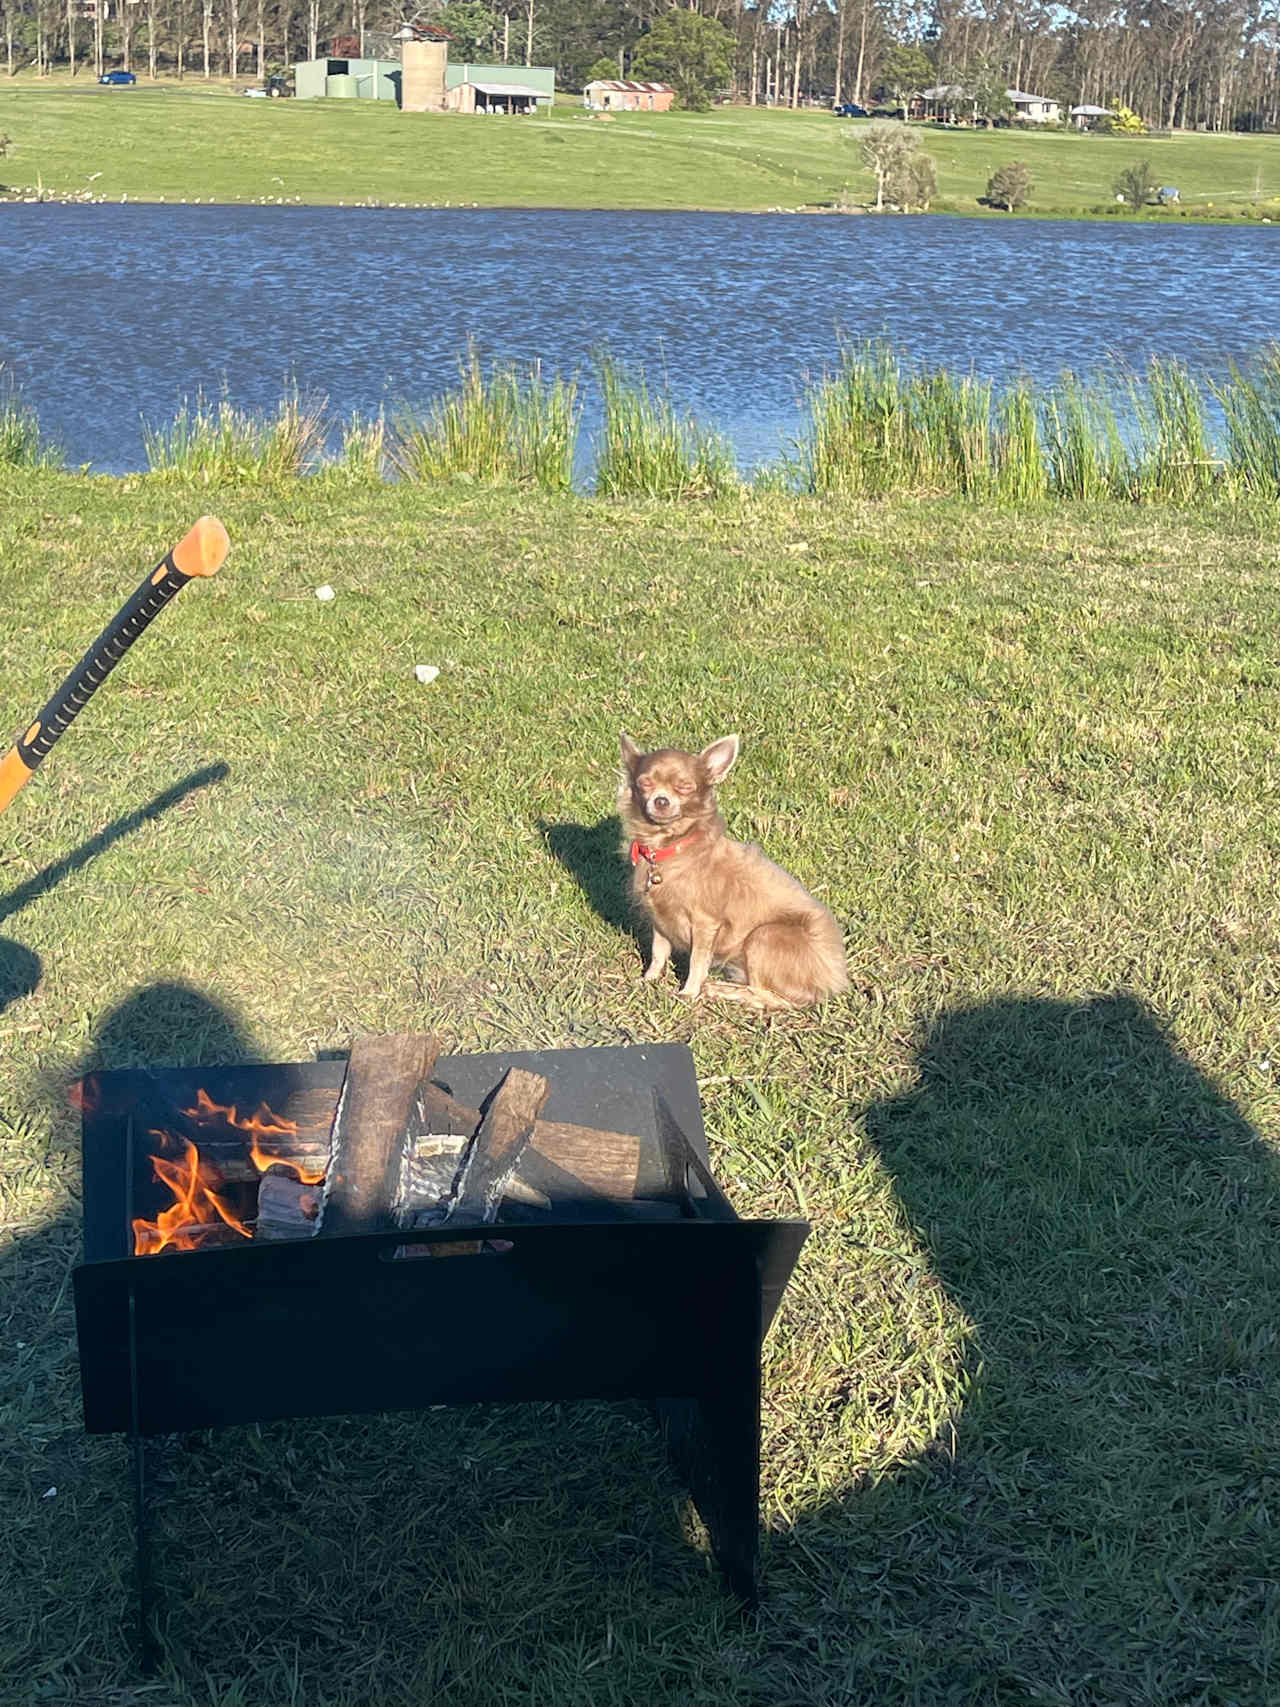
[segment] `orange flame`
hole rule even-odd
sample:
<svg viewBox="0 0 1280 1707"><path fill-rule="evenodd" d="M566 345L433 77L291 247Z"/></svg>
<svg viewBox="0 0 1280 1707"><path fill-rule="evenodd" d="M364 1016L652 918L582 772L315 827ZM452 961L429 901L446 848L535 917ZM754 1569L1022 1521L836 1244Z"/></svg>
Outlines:
<svg viewBox="0 0 1280 1707"><path fill-rule="evenodd" d="M319 1184L325 1177L325 1166L307 1168L305 1164L261 1150L260 1139L296 1137L298 1129L296 1122L276 1115L267 1104L261 1102L253 1115L241 1117L235 1105L216 1104L201 1087L197 1092L197 1106L183 1111L184 1116L198 1125L216 1123L227 1125L248 1135L250 1139L250 1160L261 1174L273 1165L290 1169L303 1184Z"/></svg>
<svg viewBox="0 0 1280 1707"><path fill-rule="evenodd" d="M224 1228L246 1239L253 1235L218 1197L213 1187L221 1182L215 1172L202 1163L196 1146L183 1137L178 1139L182 1154L177 1161L155 1153L151 1158L155 1178L171 1190L175 1201L152 1221L133 1219L134 1254L154 1254L168 1247L178 1250L200 1249L215 1234L221 1239ZM169 1142L168 1134L152 1133L163 1142Z"/></svg>
<svg viewBox="0 0 1280 1707"><path fill-rule="evenodd" d="M152 1221L133 1219L134 1254L154 1254L164 1249L187 1250L225 1241L229 1235L252 1238L252 1232L216 1193L223 1182L217 1168L202 1159L196 1145L185 1137L152 1131L160 1150L179 1148L181 1155L175 1159L158 1152L151 1157L155 1179L169 1188L175 1201ZM275 1166L287 1168L304 1184L320 1184L325 1176L325 1165L315 1166L282 1157L261 1148L261 1142L296 1137L297 1122L278 1116L263 1102L252 1115L242 1116L235 1105L218 1105L202 1088L197 1090L196 1107L182 1110L182 1116L197 1126L227 1126L249 1138L249 1159L260 1174Z"/></svg>

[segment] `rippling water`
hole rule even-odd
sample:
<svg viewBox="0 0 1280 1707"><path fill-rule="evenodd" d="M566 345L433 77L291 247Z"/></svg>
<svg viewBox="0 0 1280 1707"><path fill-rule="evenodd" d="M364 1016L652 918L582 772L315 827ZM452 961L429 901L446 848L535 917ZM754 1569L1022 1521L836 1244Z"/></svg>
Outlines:
<svg viewBox="0 0 1280 1707"><path fill-rule="evenodd" d="M69 459L110 473L145 467L142 420L167 426L185 401L224 393L242 408L273 411L291 375L343 417L427 402L452 381L470 338L485 358L512 358L585 374L595 347L643 366L677 404L727 433L745 464L775 457L797 430L804 381L833 363L839 338L887 337L908 356L1002 380L1018 370L1042 381L1116 357L1140 366L1151 352L1176 356L1215 374L1276 336L1280 227L1238 228L1016 220L505 211L18 206L0 208L0 361Z"/></svg>

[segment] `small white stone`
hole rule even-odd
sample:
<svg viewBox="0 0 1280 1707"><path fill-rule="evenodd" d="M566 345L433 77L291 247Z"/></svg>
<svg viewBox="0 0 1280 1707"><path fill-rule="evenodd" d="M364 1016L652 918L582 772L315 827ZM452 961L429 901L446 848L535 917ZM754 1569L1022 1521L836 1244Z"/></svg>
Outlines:
<svg viewBox="0 0 1280 1707"><path fill-rule="evenodd" d="M325 584L315 588L315 595L316 599L325 602L335 599L335 592L331 585Z"/></svg>
<svg viewBox="0 0 1280 1707"><path fill-rule="evenodd" d="M415 666L414 673L418 682L425 684L432 682L439 676L440 672L439 666L427 664L419 664Z"/></svg>

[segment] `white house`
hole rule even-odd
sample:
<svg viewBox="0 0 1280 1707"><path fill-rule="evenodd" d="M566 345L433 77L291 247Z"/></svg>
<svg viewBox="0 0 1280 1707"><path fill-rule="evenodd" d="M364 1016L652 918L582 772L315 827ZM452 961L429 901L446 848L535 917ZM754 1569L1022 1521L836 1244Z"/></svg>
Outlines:
<svg viewBox="0 0 1280 1707"><path fill-rule="evenodd" d="M1047 98L1012 89L1006 89L1006 96L1013 106L1017 117L1035 123L1051 123L1058 122L1060 115L1060 104Z"/></svg>

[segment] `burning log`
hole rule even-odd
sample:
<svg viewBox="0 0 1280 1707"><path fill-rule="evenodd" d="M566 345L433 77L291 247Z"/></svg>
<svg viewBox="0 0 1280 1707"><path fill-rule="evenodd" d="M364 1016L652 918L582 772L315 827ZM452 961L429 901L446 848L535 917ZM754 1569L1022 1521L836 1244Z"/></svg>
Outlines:
<svg viewBox="0 0 1280 1707"><path fill-rule="evenodd" d="M440 1049L436 1038L419 1034L395 1034L357 1039L351 1048L345 1080L334 1116L330 1161L325 1183L319 1236L327 1238L389 1229L393 1224L391 1207L398 1184L403 1151L410 1130L418 1086L428 1077Z"/></svg>
<svg viewBox="0 0 1280 1707"><path fill-rule="evenodd" d="M315 1234L321 1206L321 1191L317 1185L306 1183L286 1168L272 1167L261 1177L258 1194L257 1215L254 1235L257 1240L286 1240L309 1239Z"/></svg>
<svg viewBox="0 0 1280 1707"><path fill-rule="evenodd" d="M455 1224L488 1223L495 1219L500 1200L534 1134L537 1113L545 1102L549 1091L546 1079L518 1068L510 1068L494 1096L464 1160L445 1219Z"/></svg>
<svg viewBox="0 0 1280 1707"><path fill-rule="evenodd" d="M336 1093L322 1088L294 1092L274 1107L261 1102L252 1113L242 1112L236 1105L215 1103L203 1090L197 1092L195 1106L182 1110L180 1118L169 1122L197 1144L202 1158L228 1183L254 1182L273 1163L285 1163L313 1183L323 1179L328 1163Z"/></svg>

